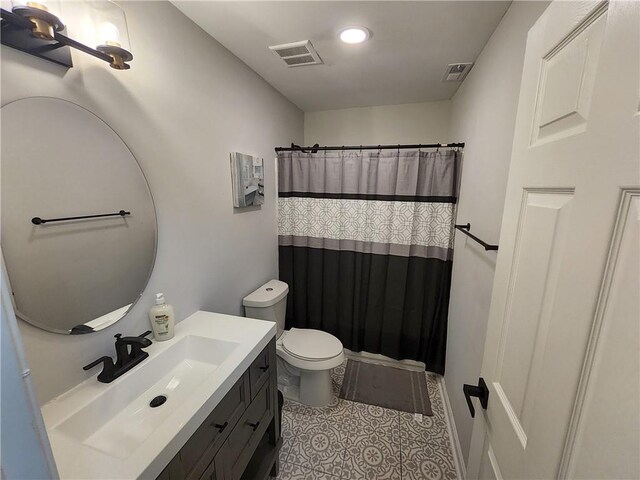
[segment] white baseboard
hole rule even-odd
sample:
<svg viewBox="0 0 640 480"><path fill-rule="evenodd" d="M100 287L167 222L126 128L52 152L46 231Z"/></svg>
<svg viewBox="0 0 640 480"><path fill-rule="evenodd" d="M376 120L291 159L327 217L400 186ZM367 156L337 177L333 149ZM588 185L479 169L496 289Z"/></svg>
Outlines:
<svg viewBox="0 0 640 480"><path fill-rule="evenodd" d="M464 462L461 448L453 414L445 383L444 377L440 375L437 376L444 408L447 427L451 441L451 445L455 464L458 476L462 480L466 479L466 468Z"/></svg>

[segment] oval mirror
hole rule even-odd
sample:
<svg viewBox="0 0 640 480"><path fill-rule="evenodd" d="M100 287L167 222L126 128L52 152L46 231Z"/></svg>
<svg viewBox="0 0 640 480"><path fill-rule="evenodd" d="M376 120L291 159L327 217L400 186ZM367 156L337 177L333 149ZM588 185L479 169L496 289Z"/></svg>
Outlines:
<svg viewBox="0 0 640 480"><path fill-rule="evenodd" d="M137 161L120 137L102 120L84 108L64 100L42 97L20 99L1 108L1 244L17 317L53 333L82 334L103 329L122 318L139 298L149 279L155 259L157 234L155 210L149 187Z"/></svg>

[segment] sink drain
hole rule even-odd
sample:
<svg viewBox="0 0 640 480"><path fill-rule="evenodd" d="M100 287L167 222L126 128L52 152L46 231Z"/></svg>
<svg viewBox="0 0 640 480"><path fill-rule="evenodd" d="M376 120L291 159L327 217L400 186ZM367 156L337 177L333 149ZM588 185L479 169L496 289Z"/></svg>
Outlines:
<svg viewBox="0 0 640 480"><path fill-rule="evenodd" d="M163 395L159 395L152 399L149 404L153 409L162 405L166 402L167 398L167 397Z"/></svg>

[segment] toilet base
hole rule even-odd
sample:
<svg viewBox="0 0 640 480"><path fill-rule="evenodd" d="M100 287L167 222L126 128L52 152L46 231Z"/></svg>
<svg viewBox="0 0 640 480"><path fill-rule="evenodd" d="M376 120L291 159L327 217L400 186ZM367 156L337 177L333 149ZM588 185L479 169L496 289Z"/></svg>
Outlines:
<svg viewBox="0 0 640 480"><path fill-rule="evenodd" d="M300 375L300 402L307 405L317 407L322 407L328 405L331 401L333 397L332 384L331 379L330 370L310 371L301 370Z"/></svg>
<svg viewBox="0 0 640 480"><path fill-rule="evenodd" d="M288 364L282 359L278 357L278 388L286 398L303 404L315 407L321 407L330 404L333 398L333 394L331 376L331 369L318 371L308 371L299 369Z"/></svg>

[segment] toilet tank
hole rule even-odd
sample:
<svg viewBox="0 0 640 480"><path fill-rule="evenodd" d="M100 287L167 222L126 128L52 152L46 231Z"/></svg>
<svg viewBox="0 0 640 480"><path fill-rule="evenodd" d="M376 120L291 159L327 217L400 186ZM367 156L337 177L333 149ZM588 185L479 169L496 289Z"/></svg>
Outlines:
<svg viewBox="0 0 640 480"><path fill-rule="evenodd" d="M288 290L288 285L284 282L274 279L263 285L242 299L245 310L245 316L247 317L277 322L277 338L284 332L286 308L286 302Z"/></svg>

